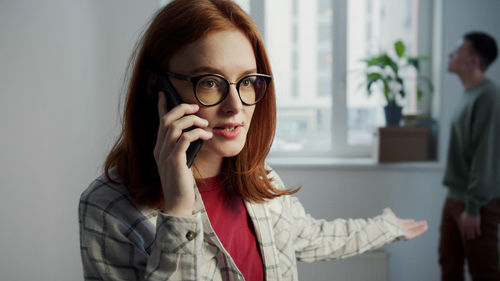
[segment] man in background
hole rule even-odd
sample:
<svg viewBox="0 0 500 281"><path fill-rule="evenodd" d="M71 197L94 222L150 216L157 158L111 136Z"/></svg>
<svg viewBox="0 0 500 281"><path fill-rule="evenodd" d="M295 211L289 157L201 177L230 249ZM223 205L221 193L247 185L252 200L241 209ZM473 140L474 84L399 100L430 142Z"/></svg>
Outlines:
<svg viewBox="0 0 500 281"><path fill-rule="evenodd" d="M439 258L443 280L464 281L464 261L466 260L472 280L500 280L499 240L500 206L500 88L484 76L485 72L497 56L498 51L496 41L487 34L480 32L471 32L464 35L460 44L449 56L448 71L457 75L465 89L452 122L447 163L443 184L449 189L442 216Z"/></svg>

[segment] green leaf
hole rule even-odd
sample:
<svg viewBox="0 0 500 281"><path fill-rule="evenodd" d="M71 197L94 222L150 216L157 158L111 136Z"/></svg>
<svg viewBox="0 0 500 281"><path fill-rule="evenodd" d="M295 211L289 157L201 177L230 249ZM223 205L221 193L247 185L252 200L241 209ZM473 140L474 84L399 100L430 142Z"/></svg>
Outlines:
<svg viewBox="0 0 500 281"><path fill-rule="evenodd" d="M398 42L395 42L394 46L396 53L400 59L401 58L404 56L405 51L405 47L404 43L400 40L396 41Z"/></svg>
<svg viewBox="0 0 500 281"><path fill-rule="evenodd" d="M402 98L404 98L406 95L406 93L404 89L400 90L399 92Z"/></svg>
<svg viewBox="0 0 500 281"><path fill-rule="evenodd" d="M388 81L382 80L384 85L384 94L387 100L388 99L389 101L389 95L390 91L389 86L387 82Z"/></svg>
<svg viewBox="0 0 500 281"><path fill-rule="evenodd" d="M404 83L404 82L402 78L398 76L396 76L396 80L402 87Z"/></svg>
<svg viewBox="0 0 500 281"><path fill-rule="evenodd" d="M366 88L369 96L370 94L371 96L371 88L374 83L380 80L383 81L384 81L384 77L379 73L375 72L371 72L366 75L368 83Z"/></svg>
<svg viewBox="0 0 500 281"><path fill-rule="evenodd" d="M372 84L376 81L374 80L370 81L367 83L367 92L368 96L370 96L372 92L371 93L371 88Z"/></svg>
<svg viewBox="0 0 500 281"><path fill-rule="evenodd" d="M418 72L420 68L420 59L416 57L409 57L407 58L408 64L409 64L413 66L417 71Z"/></svg>
<svg viewBox="0 0 500 281"><path fill-rule="evenodd" d="M382 60L381 57L383 56L374 56L376 57L372 57L364 60L367 64L368 68L370 66L380 66L381 62L382 64Z"/></svg>
<svg viewBox="0 0 500 281"><path fill-rule="evenodd" d="M397 68L397 65L395 61L386 54L381 54L383 55L376 56L362 60L363 61L367 64L367 67L376 66L381 68L382 69L386 69L384 68L388 66L393 69Z"/></svg>
<svg viewBox="0 0 500 281"><path fill-rule="evenodd" d="M376 80L382 78L382 75L380 73L374 72L370 72L372 73L368 73L367 76L367 80Z"/></svg>
<svg viewBox="0 0 500 281"><path fill-rule="evenodd" d="M382 64L383 62L384 66L390 66L392 68L393 66L397 66L396 62L389 56L389 55L385 54L380 57L380 58Z"/></svg>
<svg viewBox="0 0 500 281"><path fill-rule="evenodd" d="M419 88L421 87L417 87L417 99L420 100L423 95L423 93L421 89Z"/></svg>

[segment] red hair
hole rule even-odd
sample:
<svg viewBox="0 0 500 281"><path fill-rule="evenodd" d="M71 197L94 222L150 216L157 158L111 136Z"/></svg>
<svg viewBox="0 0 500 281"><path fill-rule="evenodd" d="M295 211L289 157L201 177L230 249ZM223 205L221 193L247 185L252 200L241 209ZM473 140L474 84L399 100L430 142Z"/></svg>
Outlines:
<svg viewBox="0 0 500 281"><path fill-rule="evenodd" d="M243 32L247 37L252 45L259 73L272 75L270 64L258 29L249 17L238 5L228 0L175 0L158 12L138 43L130 61L130 66L134 65L130 80L125 104L122 131L120 136L106 159L104 167L107 178L112 181L109 172L111 168L116 168L121 180L128 190L135 202L155 208L160 208L163 203L163 195L157 167L153 155L159 123L157 106L148 96L146 86L149 72L161 72L167 70L167 65L173 54L189 43L193 42L214 31L235 28ZM270 149L274 136L276 124L276 104L274 87L272 82L264 98L255 108L245 145L237 156L223 159L222 175L225 184L231 191L237 193L245 200L255 202L262 202L282 195L294 193L298 190L282 190L275 188L267 177L268 172L265 167L264 161Z"/></svg>

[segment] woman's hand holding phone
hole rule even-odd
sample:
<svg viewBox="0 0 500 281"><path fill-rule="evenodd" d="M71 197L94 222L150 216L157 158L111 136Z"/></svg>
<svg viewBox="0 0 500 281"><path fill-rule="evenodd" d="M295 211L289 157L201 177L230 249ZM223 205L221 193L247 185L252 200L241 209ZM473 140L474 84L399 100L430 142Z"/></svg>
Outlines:
<svg viewBox="0 0 500 281"><path fill-rule="evenodd" d="M199 110L198 104L181 104L167 112L165 93L159 91L158 108L160 122L156 144L154 150L154 155L158 168L164 196L164 212L170 215L177 216L191 216L195 199L194 192L194 179L192 171L186 164L186 152L191 142L200 139L207 140L211 138L213 133L202 129L208 126L208 121L193 114ZM184 132L182 131L192 126L195 126L199 128Z"/></svg>

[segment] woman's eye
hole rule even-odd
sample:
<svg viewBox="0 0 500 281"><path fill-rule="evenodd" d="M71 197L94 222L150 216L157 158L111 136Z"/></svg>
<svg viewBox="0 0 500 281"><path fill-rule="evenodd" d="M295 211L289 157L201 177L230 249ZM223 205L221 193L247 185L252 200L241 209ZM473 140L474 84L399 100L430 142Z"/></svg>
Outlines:
<svg viewBox="0 0 500 281"><path fill-rule="evenodd" d="M248 87L252 85L252 81L249 77L248 79L243 80L241 84L243 87Z"/></svg>
<svg viewBox="0 0 500 281"><path fill-rule="evenodd" d="M212 80L207 80L202 82L202 86L206 88L213 88L217 86L217 85L216 81Z"/></svg>

